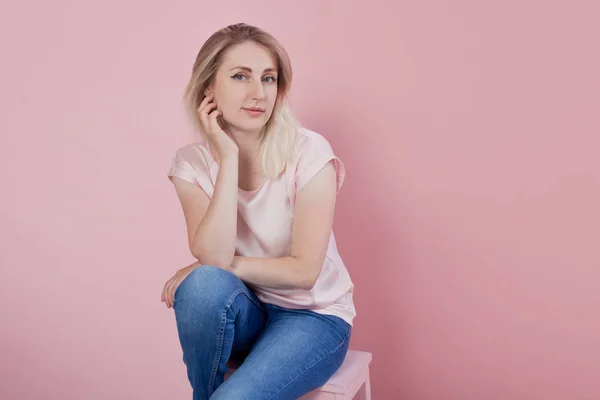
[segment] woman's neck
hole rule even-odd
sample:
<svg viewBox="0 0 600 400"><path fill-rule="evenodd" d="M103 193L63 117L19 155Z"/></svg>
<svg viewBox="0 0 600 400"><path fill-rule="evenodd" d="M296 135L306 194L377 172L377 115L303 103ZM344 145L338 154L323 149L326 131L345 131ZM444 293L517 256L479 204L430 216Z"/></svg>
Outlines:
<svg viewBox="0 0 600 400"><path fill-rule="evenodd" d="M247 162L251 162L258 159L263 134L262 130L254 132L250 132L233 129L227 131L236 143L239 149L239 159Z"/></svg>

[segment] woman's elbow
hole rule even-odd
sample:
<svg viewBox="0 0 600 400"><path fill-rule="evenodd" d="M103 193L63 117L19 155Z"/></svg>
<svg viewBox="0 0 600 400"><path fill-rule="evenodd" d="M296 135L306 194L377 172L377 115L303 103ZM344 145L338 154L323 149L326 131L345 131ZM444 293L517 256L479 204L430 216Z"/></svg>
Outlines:
<svg viewBox="0 0 600 400"><path fill-rule="evenodd" d="M309 290L309 291L313 289L316 283L316 280L311 279L307 279L303 282L302 283L300 288L304 290Z"/></svg>
<svg viewBox="0 0 600 400"><path fill-rule="evenodd" d="M314 287L317 281L320 274L321 270L320 268L313 268L314 272L306 274L302 282L301 283L301 288L305 290L312 290Z"/></svg>
<svg viewBox="0 0 600 400"><path fill-rule="evenodd" d="M218 254L196 250L197 249L190 249L193 256L195 258L199 261L201 265L207 265L216 267L221 268L228 268L232 264L233 260L233 254L229 255Z"/></svg>

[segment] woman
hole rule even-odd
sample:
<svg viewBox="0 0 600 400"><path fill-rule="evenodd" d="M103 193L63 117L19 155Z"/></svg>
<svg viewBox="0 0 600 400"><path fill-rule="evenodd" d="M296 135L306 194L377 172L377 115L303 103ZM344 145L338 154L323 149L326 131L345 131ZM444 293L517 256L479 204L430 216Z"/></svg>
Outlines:
<svg viewBox="0 0 600 400"><path fill-rule="evenodd" d="M163 287L162 301L174 309L185 364L195 399L294 399L324 384L340 366L347 352L355 310L352 298L354 286L338 253L332 229L336 196L344 178L344 167L325 138L315 132L300 127L285 102L293 74L287 53L272 36L260 29L246 24L235 24L214 33L199 51L185 95L189 110L201 133L201 140L183 147L176 152L169 174L183 208L191 253L198 261L178 271ZM227 361L244 361L226 381Z"/></svg>

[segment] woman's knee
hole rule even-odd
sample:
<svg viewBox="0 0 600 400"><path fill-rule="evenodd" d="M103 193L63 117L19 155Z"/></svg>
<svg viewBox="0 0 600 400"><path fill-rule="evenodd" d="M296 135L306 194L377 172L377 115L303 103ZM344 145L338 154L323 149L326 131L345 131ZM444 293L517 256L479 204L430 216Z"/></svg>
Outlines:
<svg viewBox="0 0 600 400"><path fill-rule="evenodd" d="M174 294L175 302L212 303L217 305L226 301L236 292L244 288L243 282L234 274L229 271L217 267L206 265L202 265L192 271L179 285Z"/></svg>

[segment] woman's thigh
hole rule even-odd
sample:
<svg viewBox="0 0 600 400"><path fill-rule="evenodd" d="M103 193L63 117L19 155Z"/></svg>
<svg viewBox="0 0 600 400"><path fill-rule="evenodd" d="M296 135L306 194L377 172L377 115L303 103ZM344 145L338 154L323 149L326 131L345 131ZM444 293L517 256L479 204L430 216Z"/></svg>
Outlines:
<svg viewBox="0 0 600 400"><path fill-rule="evenodd" d="M295 399L324 384L341 365L348 349L351 331L351 326L337 317L319 314L305 310L290 310L271 305L265 305L269 315L267 323L241 366L215 392L211 399L249 399L256 400Z"/></svg>

